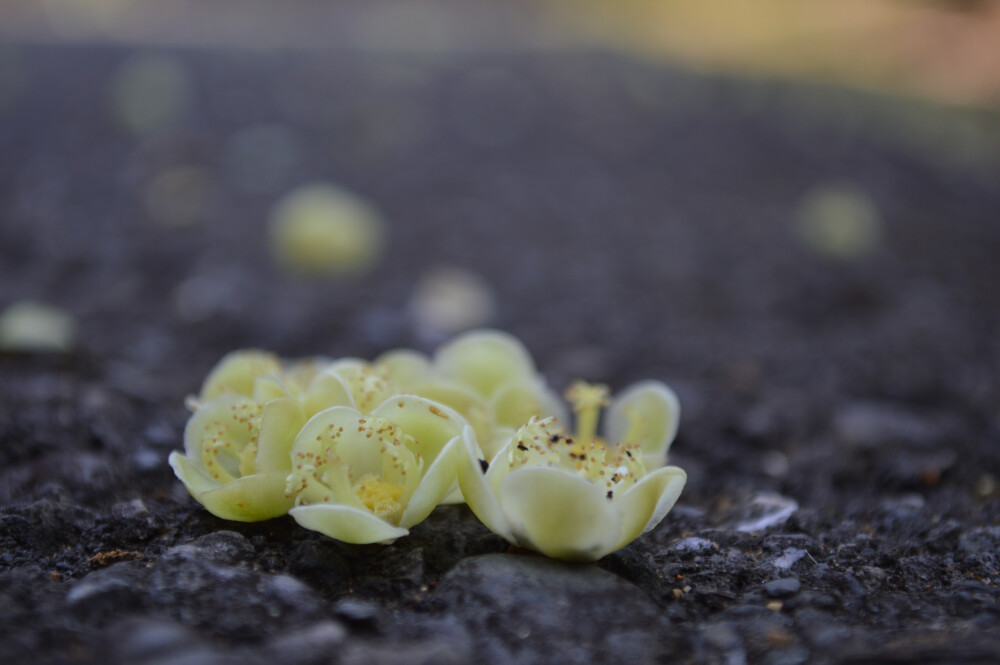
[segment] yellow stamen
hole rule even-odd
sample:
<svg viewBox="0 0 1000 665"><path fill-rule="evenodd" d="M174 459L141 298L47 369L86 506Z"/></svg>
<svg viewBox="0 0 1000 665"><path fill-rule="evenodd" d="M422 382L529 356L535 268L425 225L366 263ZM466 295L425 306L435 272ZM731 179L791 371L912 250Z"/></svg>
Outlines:
<svg viewBox="0 0 1000 665"><path fill-rule="evenodd" d="M379 518L396 525L401 517L403 507L398 500L402 494L405 488L401 485L386 482L373 474L367 474L361 478L354 488L355 493L360 501Z"/></svg>
<svg viewBox="0 0 1000 665"><path fill-rule="evenodd" d="M606 385L598 384L591 384L581 381L577 381L570 386L565 395L567 399L571 404L576 415L577 432L575 437L582 442L595 441L598 421L601 408L610 405L609 397L610 391Z"/></svg>

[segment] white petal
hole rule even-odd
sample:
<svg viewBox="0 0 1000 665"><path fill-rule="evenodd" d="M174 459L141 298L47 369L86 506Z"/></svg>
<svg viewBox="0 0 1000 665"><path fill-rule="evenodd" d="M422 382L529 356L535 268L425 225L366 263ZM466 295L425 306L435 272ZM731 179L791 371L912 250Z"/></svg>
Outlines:
<svg viewBox="0 0 1000 665"><path fill-rule="evenodd" d="M373 364L377 367L386 371L390 379L401 392L414 392L417 385L423 382L431 370L430 360L423 354L407 349L396 349L380 355Z"/></svg>
<svg viewBox="0 0 1000 665"><path fill-rule="evenodd" d="M257 376L253 382L252 396L254 400L261 403L265 403L271 400L290 396L291 392L283 380L277 376L272 374Z"/></svg>
<svg viewBox="0 0 1000 665"><path fill-rule="evenodd" d="M686 473L678 467L671 466L658 469L648 474L621 496L613 500L613 505L620 515L622 522L622 536L615 549L622 548L643 533L655 527L673 507L682 491L686 482Z"/></svg>
<svg viewBox="0 0 1000 665"><path fill-rule="evenodd" d="M495 393L491 401L497 425L505 427L519 428L528 422L532 416L545 417L553 416L563 422L567 422L567 411L561 400L541 380L519 380L501 386Z"/></svg>
<svg viewBox="0 0 1000 665"><path fill-rule="evenodd" d="M170 457L170 463L175 472L195 499L214 515L224 519L247 522L266 520L286 514L293 504L293 500L284 496L286 472L276 472L247 476L222 485L212 481L184 457L174 452Z"/></svg>
<svg viewBox="0 0 1000 665"><path fill-rule="evenodd" d="M306 421L305 415L297 400L287 397L268 402L264 408L258 440L258 450L255 462L257 472L283 471L288 472L292 469L290 453L292 444Z"/></svg>
<svg viewBox="0 0 1000 665"><path fill-rule="evenodd" d="M360 478L368 474L381 475L382 463L379 447L371 445L371 439L367 439L363 433L359 432L359 419L364 417L355 409L343 406L337 406L323 410L308 420L299 433L292 446L293 463L297 463L298 455L302 453L321 454L328 447L335 448L344 465L350 467L354 478Z"/></svg>
<svg viewBox="0 0 1000 665"><path fill-rule="evenodd" d="M479 441L492 439L493 411L484 399L470 389L457 382L439 379L423 382L413 393L425 398L452 408L459 413L474 430Z"/></svg>
<svg viewBox="0 0 1000 665"><path fill-rule="evenodd" d="M463 495L460 487L456 485L439 502L439 505L461 505L467 503Z"/></svg>
<svg viewBox="0 0 1000 665"><path fill-rule="evenodd" d="M500 488L500 505L519 543L554 558L577 561L594 561L615 549L621 533L618 515L597 485L561 469L537 466L528 466L512 470L502 482Z"/></svg>
<svg viewBox="0 0 1000 665"><path fill-rule="evenodd" d="M512 381L528 379L535 374L535 365L530 355L521 342L509 334L495 330L477 330L460 335L439 349L434 358L434 366L442 375L469 386L482 396L489 397L501 386Z"/></svg>
<svg viewBox="0 0 1000 665"><path fill-rule="evenodd" d="M168 462L178 478L195 498L202 493L220 487L220 483L209 476L201 466L178 452L173 451L168 458Z"/></svg>
<svg viewBox="0 0 1000 665"><path fill-rule="evenodd" d="M499 504L498 498L487 484L481 465L480 451L471 428L466 428L462 435L462 445L458 470L458 479L461 490L469 507L485 526L510 542L514 542L514 538Z"/></svg>
<svg viewBox="0 0 1000 665"><path fill-rule="evenodd" d="M481 446L487 460L491 462L497 457L502 449L509 443L516 433L515 429L507 427L495 427L493 433L491 440L487 442L481 442Z"/></svg>
<svg viewBox="0 0 1000 665"><path fill-rule="evenodd" d="M461 460L463 442L460 435L448 443L421 479L418 487L410 499L400 520L400 526L408 529L425 519L457 483L458 466Z"/></svg>
<svg viewBox="0 0 1000 665"><path fill-rule="evenodd" d="M424 459L425 468L432 463L447 443L460 434L467 423L459 414L449 407L433 401L412 395L398 395L388 399L372 411L370 415L383 417L402 428L403 432L415 439L415 452L419 453Z"/></svg>
<svg viewBox="0 0 1000 665"><path fill-rule="evenodd" d="M665 462L668 450L676 435L680 418L680 405L676 394L666 385L657 381L644 381L632 386L615 399L615 403L608 413L606 432L606 439L610 442L624 441L624 437L630 437L629 443L639 444L643 451L644 461L648 469L660 466ZM634 431L638 435L630 436Z"/></svg>
<svg viewBox="0 0 1000 665"><path fill-rule="evenodd" d="M232 420L232 406L246 402L249 398L242 395L226 394L201 404L198 409L187 421L184 433L184 444L186 456L191 460L200 460L196 464L201 467L202 448L203 438L207 432L221 426L227 426ZM250 432L242 427L227 429L233 442L238 444L239 450L250 441Z"/></svg>
<svg viewBox="0 0 1000 665"><path fill-rule="evenodd" d="M331 371L323 371L318 374L310 384L303 397L303 405L306 415L310 417L323 410L335 406L344 406L355 408L355 402L345 381L339 374Z"/></svg>
<svg viewBox="0 0 1000 665"><path fill-rule="evenodd" d="M279 374L282 368L278 357L268 352L256 350L238 350L230 353L223 357L210 372L203 383L200 396L203 402L225 394L234 394L248 396L253 395L253 382L256 377L266 374Z"/></svg>
<svg viewBox="0 0 1000 665"><path fill-rule="evenodd" d="M346 543L359 544L386 543L408 534L406 529L395 527L381 520L369 511L353 507L330 504L316 504L312 505L295 507L288 512L300 525Z"/></svg>

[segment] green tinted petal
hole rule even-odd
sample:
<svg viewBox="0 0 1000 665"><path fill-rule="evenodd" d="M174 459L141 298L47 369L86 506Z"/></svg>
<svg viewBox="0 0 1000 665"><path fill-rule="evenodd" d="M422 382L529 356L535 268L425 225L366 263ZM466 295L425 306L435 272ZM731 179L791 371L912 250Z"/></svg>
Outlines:
<svg viewBox="0 0 1000 665"><path fill-rule="evenodd" d="M550 557L574 561L594 561L614 550L620 538L621 530L617 514L598 486L562 469L537 466L529 466L513 470L502 481L500 487L500 505L519 544L538 551Z"/></svg>
<svg viewBox="0 0 1000 665"><path fill-rule="evenodd" d="M634 443L641 446L647 468L655 468L665 463L668 450L676 435L680 417L680 406L676 394L666 385L657 381L644 381L631 387L618 397L607 415L606 437L609 442L621 442Z"/></svg>
<svg viewBox="0 0 1000 665"><path fill-rule="evenodd" d="M423 383L414 391L417 395L452 408L461 415L474 430L478 440L490 440L493 436L493 414L491 409L485 401L474 392L455 382L443 380L436 380Z"/></svg>
<svg viewBox="0 0 1000 665"><path fill-rule="evenodd" d="M471 428L463 431L458 468L458 479L461 490L469 507L485 526L510 542L515 542L497 497L488 485L481 466L481 454Z"/></svg>
<svg viewBox="0 0 1000 665"><path fill-rule="evenodd" d="M344 406L355 408L355 403L348 386L343 378L335 372L323 371L315 377L302 397L303 407L307 416L311 417L321 411L334 406Z"/></svg>
<svg viewBox="0 0 1000 665"><path fill-rule="evenodd" d="M491 402L494 410L496 424L501 427L518 428L524 425L534 416L542 418L553 416L563 422L567 422L567 411L561 400L540 380L524 380L509 383L499 388L494 395Z"/></svg>
<svg viewBox="0 0 1000 665"><path fill-rule="evenodd" d="M400 520L400 527L409 528L424 520L449 492L452 488L457 486L457 476L463 444L461 437L456 437L448 443L424 474L415 492L410 499Z"/></svg>
<svg viewBox="0 0 1000 665"><path fill-rule="evenodd" d="M264 374L280 374L282 367L280 359L272 353L258 350L240 350L228 354L212 369L202 385L200 400L206 401L225 394L234 394L252 397L254 379Z"/></svg>
<svg viewBox="0 0 1000 665"><path fill-rule="evenodd" d="M371 415L383 417L402 428L403 432L414 439L413 450L423 457L426 469L432 464L446 444L460 434L467 423L457 412L446 406L433 401L412 395L398 395L389 399L372 411Z"/></svg>
<svg viewBox="0 0 1000 665"><path fill-rule="evenodd" d="M494 330L479 330L460 335L439 349L434 358L434 366L443 377L450 378L470 387L483 397L491 397L498 388L512 382L528 379L535 375L535 365L528 352L521 342L509 334Z"/></svg>
<svg viewBox="0 0 1000 665"><path fill-rule="evenodd" d="M287 473L291 468L290 450L294 441L306 421L305 415L298 401L292 398L285 397L270 401L265 405L258 440L258 450L255 461L257 472L283 471Z"/></svg>
<svg viewBox="0 0 1000 665"><path fill-rule="evenodd" d="M385 353L378 357L373 365L386 373L389 378L400 392L414 392L417 386L425 381L431 370L431 362L425 355L418 352L406 349L397 349Z"/></svg>
<svg viewBox="0 0 1000 665"><path fill-rule="evenodd" d="M368 511L354 507L330 504L316 504L292 508L288 513L301 525L340 541L354 544L389 543L409 533L406 529L395 527L381 520Z"/></svg>
<svg viewBox="0 0 1000 665"><path fill-rule="evenodd" d="M193 495L209 512L221 518L236 521L251 522L269 519L286 514L293 504L293 500L285 497L286 472L272 472L243 477L216 488Z"/></svg>
<svg viewBox="0 0 1000 665"><path fill-rule="evenodd" d="M686 482L686 473L678 467L661 467L648 474L632 487L613 501L613 506L619 513L622 525L621 538L615 549L623 548L640 535L656 526L675 504Z"/></svg>

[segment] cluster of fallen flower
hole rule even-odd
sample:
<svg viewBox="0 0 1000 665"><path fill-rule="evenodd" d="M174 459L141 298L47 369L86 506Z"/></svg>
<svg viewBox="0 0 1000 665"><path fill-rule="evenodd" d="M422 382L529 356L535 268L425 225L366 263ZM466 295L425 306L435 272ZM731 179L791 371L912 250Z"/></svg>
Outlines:
<svg viewBox="0 0 1000 665"><path fill-rule="evenodd" d="M256 521L289 514L301 525L348 543L391 543L427 517L439 503L466 503L488 528L516 545L568 560L595 560L622 547L659 523L676 502L687 477L681 469L663 465L679 421L679 405L673 392L661 382L647 381L628 388L611 406L605 387L577 382L566 393L577 419L575 433L563 428L565 407L547 386L521 342L502 332L485 330L466 333L439 349L432 359L411 350L390 351L371 362L351 358L334 361L315 359L287 362L263 351L238 351L224 357L205 380L199 396L187 400L193 412L184 432L185 454L172 453L169 464L191 494L213 514L229 520ZM603 406L609 406L601 438L596 431Z"/></svg>

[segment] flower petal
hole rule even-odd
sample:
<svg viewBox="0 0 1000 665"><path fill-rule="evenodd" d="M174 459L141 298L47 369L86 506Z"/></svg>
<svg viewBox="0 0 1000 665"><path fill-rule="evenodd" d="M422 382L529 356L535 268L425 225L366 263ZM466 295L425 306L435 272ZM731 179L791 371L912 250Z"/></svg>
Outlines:
<svg viewBox="0 0 1000 665"><path fill-rule="evenodd" d="M458 470L458 479L461 491L469 507L485 526L510 542L514 542L514 538L500 505L497 497L488 485L480 461L480 451L470 426L462 434L462 445Z"/></svg>
<svg viewBox="0 0 1000 665"><path fill-rule="evenodd" d="M401 392L414 392L416 386L423 382L431 370L431 362L424 354L407 349L396 349L380 355L373 364L378 368L385 371L389 378Z"/></svg>
<svg viewBox="0 0 1000 665"><path fill-rule="evenodd" d="M400 520L400 526L408 529L424 520L442 500L456 484L458 469L461 458L463 442L461 436L457 436L448 443L424 474L416 490L410 499Z"/></svg>
<svg viewBox="0 0 1000 665"><path fill-rule="evenodd" d="M642 448L647 468L655 468L665 463L668 450L676 435L680 418L680 404L674 391L659 381L644 381L630 387L616 399L607 416L606 439L610 442L626 441L637 444Z"/></svg>
<svg viewBox="0 0 1000 665"><path fill-rule="evenodd" d="M420 384L414 392L421 397L443 404L457 411L475 431L477 440L481 441L491 439L493 435L493 415L492 410L489 406L478 394L456 382L445 380L432 380Z"/></svg>
<svg viewBox="0 0 1000 665"><path fill-rule="evenodd" d="M290 454L292 444L306 421L305 415L298 401L292 398L285 397L269 401L264 408L258 440L258 450L255 461L257 472L283 471L287 473L292 468Z"/></svg>
<svg viewBox="0 0 1000 665"><path fill-rule="evenodd" d="M331 504L315 504L293 508L288 512L299 524L307 528L324 534L339 541L355 544L388 543L408 534L408 530L395 527L381 520L369 511L354 507Z"/></svg>
<svg viewBox="0 0 1000 665"><path fill-rule="evenodd" d="M355 402L345 381L339 374L331 371L322 371L314 378L303 396L303 405L306 414L309 418L323 410L335 406L344 406L355 408Z"/></svg>
<svg viewBox="0 0 1000 665"><path fill-rule="evenodd" d="M477 330L460 335L439 349L435 355L434 364L441 375L469 386L482 396L489 397L502 385L515 381L527 379L535 375L535 365L528 352L519 340L509 334L495 330Z"/></svg>
<svg viewBox="0 0 1000 665"><path fill-rule="evenodd" d="M292 445L293 462L298 463L299 455L322 455L326 448L335 447L337 455L341 458L345 467L350 467L354 478L360 478L368 474L381 475L382 463L379 447L374 445L359 429L359 420L364 417L354 408L342 406L336 406L321 411L308 420L297 435Z"/></svg>
<svg viewBox="0 0 1000 665"><path fill-rule="evenodd" d="M280 359L272 353L258 350L242 350L229 353L216 364L204 381L200 394L200 400L206 401L225 394L234 394L246 396L253 396L253 382L256 377L266 374L279 374L282 368Z"/></svg>
<svg viewBox="0 0 1000 665"><path fill-rule="evenodd" d="M217 457L212 457L215 473L208 473L223 482L240 475L238 455L253 441L255 433L252 417L249 423L246 417L255 415L259 405L248 397L233 394L221 396L200 405L184 427L184 453L190 461L207 473L205 459L207 446L226 451Z"/></svg>
<svg viewBox="0 0 1000 665"><path fill-rule="evenodd" d="M234 521L251 522L264 520L285 515L293 504L293 500L285 497L285 481L287 473L282 471L246 476L220 486L216 484L208 489L200 482L206 477L198 478L196 469L192 469L190 463L183 457L175 453L171 458L171 465L193 497L210 512L218 517Z"/></svg>
<svg viewBox="0 0 1000 665"><path fill-rule="evenodd" d="M515 381L501 386L494 395L491 401L497 424L504 427L517 428L528 422L532 416L545 417L553 416L566 423L567 415L566 409L561 400L539 379L529 381Z"/></svg>
<svg viewBox="0 0 1000 665"><path fill-rule="evenodd" d="M502 482L500 488L500 503L518 543L554 558L578 561L594 561L614 550L620 538L621 529L617 514L598 486L567 471L549 467L529 466L512 470Z"/></svg>
<svg viewBox="0 0 1000 665"><path fill-rule="evenodd" d="M655 527L673 507L682 491L686 482L686 473L678 467L670 466L658 469L646 475L637 483L613 501L613 506L619 513L622 525L622 535L615 549L622 548L643 533Z"/></svg>
<svg viewBox="0 0 1000 665"><path fill-rule="evenodd" d="M178 478L195 498L200 494L222 486L219 482L209 476L200 465L178 452L173 451L168 458L168 462Z"/></svg>
<svg viewBox="0 0 1000 665"><path fill-rule="evenodd" d="M277 399L290 396L291 392L285 382L278 376L271 374L266 374L254 378L253 385L252 396L254 400L261 403L265 403L273 399Z"/></svg>
<svg viewBox="0 0 1000 665"><path fill-rule="evenodd" d="M388 399L372 411L370 415L383 417L402 428L403 432L414 438L414 451L423 457L425 466L432 464L446 444L459 435L467 424L464 418L452 409L442 404L414 395L398 395Z"/></svg>

